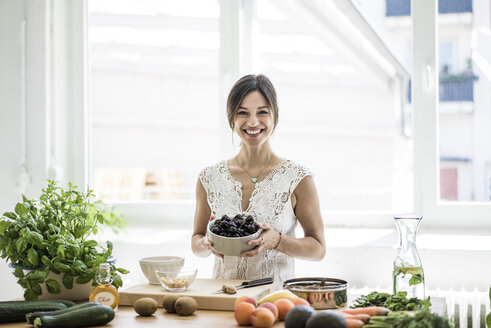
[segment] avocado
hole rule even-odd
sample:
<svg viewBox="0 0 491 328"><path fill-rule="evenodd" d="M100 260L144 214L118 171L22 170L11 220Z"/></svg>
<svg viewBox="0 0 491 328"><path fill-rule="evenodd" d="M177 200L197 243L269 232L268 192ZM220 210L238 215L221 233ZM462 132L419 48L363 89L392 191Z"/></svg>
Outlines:
<svg viewBox="0 0 491 328"><path fill-rule="evenodd" d="M348 328L346 321L343 316L335 311L331 310L327 310L325 311L319 312L313 315L308 319L306 323L305 328L321 328L325 327L334 328Z"/></svg>
<svg viewBox="0 0 491 328"><path fill-rule="evenodd" d="M315 310L311 306L303 305L298 305L289 310L284 320L285 328L305 328L306 323L309 318L315 314Z"/></svg>

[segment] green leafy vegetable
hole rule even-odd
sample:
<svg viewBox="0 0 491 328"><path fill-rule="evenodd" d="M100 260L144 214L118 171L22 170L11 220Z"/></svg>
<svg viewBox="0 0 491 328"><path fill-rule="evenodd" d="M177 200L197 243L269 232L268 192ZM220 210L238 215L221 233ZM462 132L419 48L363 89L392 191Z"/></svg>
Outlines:
<svg viewBox="0 0 491 328"><path fill-rule="evenodd" d="M100 201L93 202L93 190L85 193L79 191L69 182L67 191L56 185L56 181L48 180L48 185L38 199L29 199L23 195L22 202L17 203L13 212L5 212L0 219L0 257L16 265L14 275L18 280L18 284L25 289L24 296L26 300L36 300L41 293L41 284L45 284L48 291L55 294L61 292L61 285L53 279L47 279L49 272L62 273L64 287L71 289L74 282L81 284L93 281L95 270L100 264L106 262L112 254L113 244L108 241L105 246L100 245L92 238L103 225L111 227L116 232L125 226L122 217ZM118 287L122 285L122 279L116 271L122 274L129 273L124 269L117 269L113 267L115 274L113 285ZM32 270L25 275L23 268Z"/></svg>
<svg viewBox="0 0 491 328"><path fill-rule="evenodd" d="M386 293L380 293L373 291L367 295L363 295L358 298L354 300L352 308L372 306L382 306L387 308L392 311L416 310L420 310L431 306L430 297L424 300L416 298L407 298L407 292L398 292L394 295Z"/></svg>
<svg viewBox="0 0 491 328"><path fill-rule="evenodd" d="M411 286L419 284L423 282L424 280L424 279L422 274L413 274L409 281L409 286Z"/></svg>
<svg viewBox="0 0 491 328"><path fill-rule="evenodd" d="M371 317L369 323L363 327L365 328L436 328L453 328L454 324L451 319L445 316L441 316L430 312L429 309L424 309L412 315L401 312L391 312L386 316L375 316Z"/></svg>
<svg viewBox="0 0 491 328"><path fill-rule="evenodd" d="M491 328L491 312L487 314L485 318L486 326L487 328ZM489 296L491 302L491 286L489 290Z"/></svg>

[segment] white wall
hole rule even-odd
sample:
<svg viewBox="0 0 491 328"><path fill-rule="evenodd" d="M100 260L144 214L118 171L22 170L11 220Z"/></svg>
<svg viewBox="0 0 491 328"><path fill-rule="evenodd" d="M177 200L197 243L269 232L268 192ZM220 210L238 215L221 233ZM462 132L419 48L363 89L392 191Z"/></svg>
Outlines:
<svg viewBox="0 0 491 328"><path fill-rule="evenodd" d="M22 132L21 91L21 78L20 69L21 65L20 46L20 21L22 9L20 1L0 0L0 118L0 151L2 159L0 163L0 212L11 211L15 203L20 199L20 195L16 190L16 183L19 177L23 160L22 153L22 141L24 137ZM1 259L0 266L0 279L1 283L0 296L3 300L5 295L16 295L21 290L5 262Z"/></svg>
<svg viewBox="0 0 491 328"><path fill-rule="evenodd" d="M18 200L20 195L16 191L16 182L21 171L21 166L23 162L23 156L22 141L24 137L22 129L22 119L21 102L22 102L20 65L21 67L20 44L20 31L21 1L15 1L1 0L0 5L0 59L0 110L0 149L2 160L0 160L0 211L10 210L10 207Z"/></svg>

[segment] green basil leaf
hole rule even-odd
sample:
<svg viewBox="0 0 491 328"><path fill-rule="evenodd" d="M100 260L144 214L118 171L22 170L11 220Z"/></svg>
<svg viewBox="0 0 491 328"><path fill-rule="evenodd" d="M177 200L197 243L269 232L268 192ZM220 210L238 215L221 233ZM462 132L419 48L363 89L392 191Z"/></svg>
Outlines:
<svg viewBox="0 0 491 328"><path fill-rule="evenodd" d="M49 279L47 280L46 280L45 284L48 292L52 294L59 294L61 291L61 287L59 283L55 280L53 279Z"/></svg>
<svg viewBox="0 0 491 328"><path fill-rule="evenodd" d="M15 220L18 218L17 214L13 212L6 212L2 215L10 219Z"/></svg>
<svg viewBox="0 0 491 328"><path fill-rule="evenodd" d="M77 274L82 275L86 273L87 273L87 267L81 260L77 260L73 262L72 268Z"/></svg>
<svg viewBox="0 0 491 328"><path fill-rule="evenodd" d="M15 207L15 214L16 212L19 216L23 216L27 214L28 212L28 210L25 205L21 203L17 203L17 205Z"/></svg>
<svg viewBox="0 0 491 328"><path fill-rule="evenodd" d="M14 271L14 276L17 278L24 278L24 276L25 276L23 271L21 267L22 266L17 265Z"/></svg>
<svg viewBox="0 0 491 328"><path fill-rule="evenodd" d="M25 237L20 237L16 242L16 248L18 253L20 254L24 252L24 251L27 247L27 241Z"/></svg>
<svg viewBox="0 0 491 328"><path fill-rule="evenodd" d="M491 313L488 313L485 318L486 326L487 328L491 328Z"/></svg>
<svg viewBox="0 0 491 328"><path fill-rule="evenodd" d="M94 247L98 245L97 241L93 240L87 240L89 241L85 241L84 244L85 247Z"/></svg>
<svg viewBox="0 0 491 328"><path fill-rule="evenodd" d="M63 260L64 258L65 260L65 252L64 245L59 245L57 249L57 257Z"/></svg>
<svg viewBox="0 0 491 328"><path fill-rule="evenodd" d="M34 231L30 231L28 235L28 242L39 247L42 247L43 236L39 233Z"/></svg>
<svg viewBox="0 0 491 328"><path fill-rule="evenodd" d="M68 289L72 289L73 287L73 276L67 273L63 276L62 281L64 286Z"/></svg>
<svg viewBox="0 0 491 328"><path fill-rule="evenodd" d="M28 252L28 259L30 263L31 263L33 267L37 267L39 263L38 254L38 253L34 248L30 248Z"/></svg>
<svg viewBox="0 0 491 328"><path fill-rule="evenodd" d="M116 268L117 271L123 274L127 274L131 271L121 268Z"/></svg>
<svg viewBox="0 0 491 328"><path fill-rule="evenodd" d="M44 254L41 258L41 262L45 265L49 267L53 266L52 265L52 263L49 258L45 255Z"/></svg>
<svg viewBox="0 0 491 328"><path fill-rule="evenodd" d="M25 277L29 279L29 280L37 283L41 283L44 282L47 277L49 273L49 271L47 270L35 270L30 272Z"/></svg>
<svg viewBox="0 0 491 328"><path fill-rule="evenodd" d="M30 287L34 293L38 295L42 295L42 289L40 284L32 281L30 283Z"/></svg>
<svg viewBox="0 0 491 328"><path fill-rule="evenodd" d="M112 285L113 285L118 288L121 287L122 287L123 283L121 278L119 274L115 273L114 275L114 279L112 283Z"/></svg>
<svg viewBox="0 0 491 328"><path fill-rule="evenodd" d="M25 289L29 288L29 280L26 278L20 278L17 282L21 287Z"/></svg>
<svg viewBox="0 0 491 328"><path fill-rule="evenodd" d="M69 265L58 262L55 262L53 265L55 270L62 272L68 272L70 270L70 266Z"/></svg>
<svg viewBox="0 0 491 328"><path fill-rule="evenodd" d="M79 254L79 249L78 247L74 245L70 245L68 249L68 251L70 258L76 258Z"/></svg>
<svg viewBox="0 0 491 328"><path fill-rule="evenodd" d="M91 273L88 274L79 276L76 280L76 283L81 284L85 284L91 281L93 278Z"/></svg>
<svg viewBox="0 0 491 328"><path fill-rule="evenodd" d="M24 292L24 299L27 300L31 301L32 300L37 300L39 295L40 294L36 294L36 292L31 288L26 288Z"/></svg>
<svg viewBox="0 0 491 328"><path fill-rule="evenodd" d="M2 234L2 235L6 232L8 225L9 224L5 221L0 221L0 234Z"/></svg>
<svg viewBox="0 0 491 328"><path fill-rule="evenodd" d="M107 241L106 245L107 244L108 255L109 254L111 254L113 249L113 243L111 241Z"/></svg>

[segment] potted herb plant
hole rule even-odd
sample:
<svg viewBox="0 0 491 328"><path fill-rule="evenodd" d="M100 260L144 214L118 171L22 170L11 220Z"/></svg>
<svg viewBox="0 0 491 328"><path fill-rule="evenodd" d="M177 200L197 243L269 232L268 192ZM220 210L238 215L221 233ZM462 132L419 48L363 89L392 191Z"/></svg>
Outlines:
<svg viewBox="0 0 491 328"><path fill-rule="evenodd" d="M94 278L96 271L100 263L108 262L112 254L113 246L109 240L102 246L93 238L103 225L109 225L116 230L124 225L122 217L109 209L100 201L96 202L92 201L93 191L85 193L78 191L76 186L69 183L67 190L63 190L55 181L48 180L48 185L38 199L29 199L23 196L22 202L17 203L13 212L6 212L0 219L0 257L6 259L15 270L13 272L18 284L24 288L24 299L33 300L40 298L59 298L63 290L63 298L70 299L70 294L75 295L74 290L81 285L90 288L95 285ZM122 274L129 273L124 268L116 268L113 263L114 277L113 286L118 287L122 286L122 280L118 272Z"/></svg>

